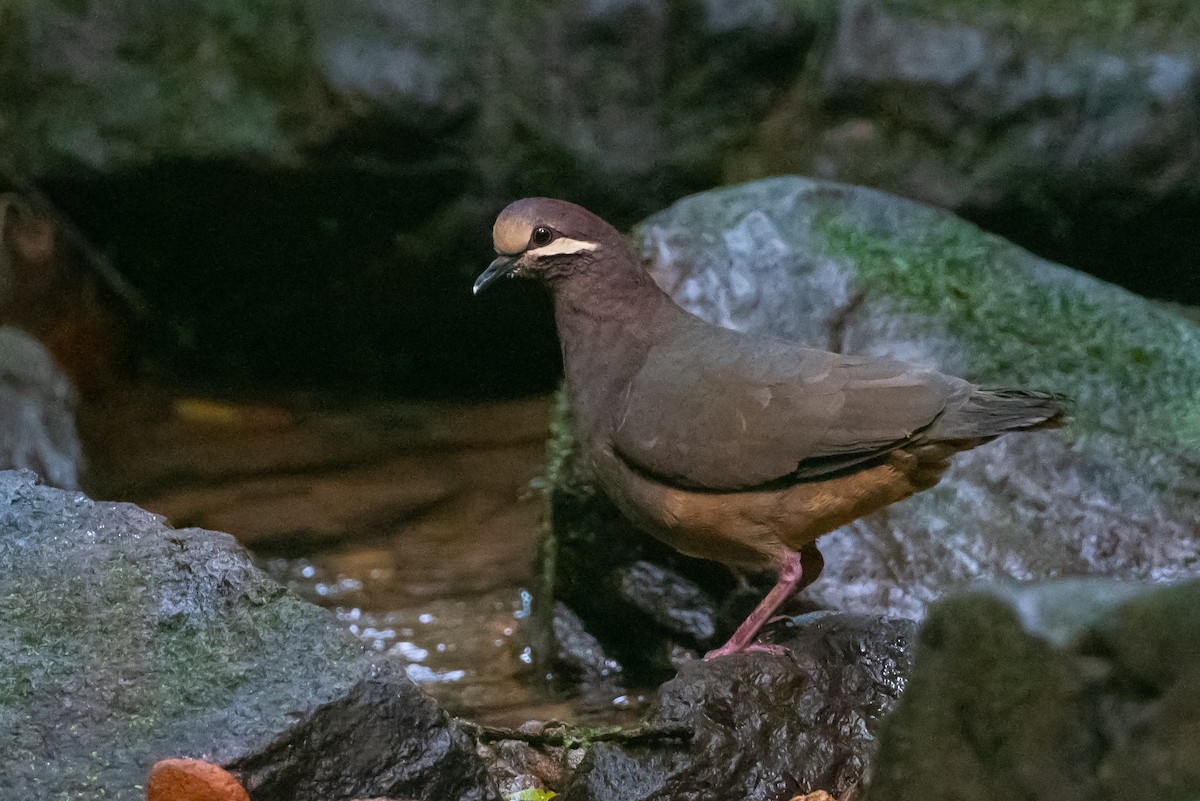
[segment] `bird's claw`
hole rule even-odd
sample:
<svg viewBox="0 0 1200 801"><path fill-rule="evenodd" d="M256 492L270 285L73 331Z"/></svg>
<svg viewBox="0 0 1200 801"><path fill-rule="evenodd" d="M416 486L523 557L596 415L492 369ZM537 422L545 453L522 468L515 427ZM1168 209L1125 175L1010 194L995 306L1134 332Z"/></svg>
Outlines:
<svg viewBox="0 0 1200 801"><path fill-rule="evenodd" d="M717 658L742 653L766 653L777 656L783 655L788 651L781 645L753 643L738 647L732 647L727 643L726 645L711 651L704 655L703 661L710 661Z"/></svg>

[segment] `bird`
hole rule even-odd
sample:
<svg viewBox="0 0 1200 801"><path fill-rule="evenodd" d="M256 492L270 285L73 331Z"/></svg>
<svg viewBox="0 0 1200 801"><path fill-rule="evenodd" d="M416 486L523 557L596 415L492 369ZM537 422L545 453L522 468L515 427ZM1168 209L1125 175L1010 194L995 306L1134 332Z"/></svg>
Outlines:
<svg viewBox="0 0 1200 801"><path fill-rule="evenodd" d="M759 649L779 653L779 647L754 642L761 628L796 591L806 571L821 567L817 539L848 523L937 484L955 453L973 448L1009 432L1062 426L1067 399L1057 393L1018 389L988 389L929 367L890 359L830 352L779 339L758 337L708 323L677 305L644 269L626 237L599 216L566 200L536 197L515 201L501 211L492 229L496 257L473 283L475 296L505 277L534 278L550 288L574 436L585 468L620 512L640 529L685 554L725 563L736 569L777 569L778 581L725 644L703 655L706 660Z"/></svg>

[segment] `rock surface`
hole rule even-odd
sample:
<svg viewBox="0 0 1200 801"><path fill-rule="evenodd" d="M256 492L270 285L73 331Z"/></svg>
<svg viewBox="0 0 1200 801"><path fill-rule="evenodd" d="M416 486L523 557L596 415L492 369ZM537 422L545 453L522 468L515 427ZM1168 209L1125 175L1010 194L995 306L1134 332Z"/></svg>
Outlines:
<svg viewBox="0 0 1200 801"><path fill-rule="evenodd" d="M1065 431L1016 434L959 456L939 486L822 538L826 572L804 595L827 608L914 618L947 590L969 580L1095 575L1154 581L1178 580L1200 573L1200 328L1188 320L1110 285L1042 260L945 213L869 190L800 179L773 179L691 197L646 220L639 233L648 268L684 307L716 324L846 352L884 355L925 363L987 385L1046 388L1074 397L1073 422ZM607 646L642 662L674 646L707 648L707 621L730 607L733 579L679 556L629 532L570 459L570 438L561 422L552 501L558 534L556 591ZM638 569L654 581L623 581L635 563L645 558L663 567Z"/></svg>
<svg viewBox="0 0 1200 801"><path fill-rule="evenodd" d="M2 472L0 482L0 784L15 797L35 799L140 799L147 771L158 759L199 757L234 770L255 799L320 799L391 795L446 799L484 799L482 766L468 737L395 666L372 656L326 612L299 599L262 575L230 536L198 529L170 530L156 517L128 504L94 503L83 496L39 486L28 472Z"/></svg>
<svg viewBox="0 0 1200 801"><path fill-rule="evenodd" d="M52 356L43 346L26 334L13 328L0 326L0 469L28 469L38 473L48 484L69 489L78 488L82 458L80 442L75 425L75 394L67 378L56 365Z"/></svg>
<svg viewBox="0 0 1200 801"><path fill-rule="evenodd" d="M651 726L688 732L683 737L638 744L594 743L563 796L569 801L632 801L636 799L668 799L782 801L819 788L841 794L858 786L871 759L878 725L900 696L909 664L909 643L915 628L913 622L821 613L792 620L777 640L788 648L786 655L748 654L705 662L693 660L682 665L677 677L659 689L647 721Z"/></svg>
<svg viewBox="0 0 1200 801"><path fill-rule="evenodd" d="M878 763L867 797L892 801L986 801L1004 799L1191 799L1200 794L1196 733L1200 719L1200 581L1161 588L1101 580L1067 580L1035 586L982 590L936 603L917 639L915 661L906 693L882 727Z"/></svg>
<svg viewBox="0 0 1200 801"><path fill-rule="evenodd" d="M532 188L551 180L621 202L628 212L654 208L652 197L628 193L630 180L652 179L667 196L717 178L720 155L767 107L773 91L788 78L815 34L815 21L783 3L765 2L743 10L735 4L709 3L701 14L678 14L674 2L516 3L500 7L482 0L449 6L430 0L393 5L357 0L333 8L303 0L284 0L269 7L240 4L180 6L167 25L154 16L152 3L110 4L87 0L70 4L31 4L14 7L0 22L5 48L0 53L0 130L5 134L0 163L28 176L53 176L80 170L114 173L159 161L229 159L285 167L323 164L332 151L369 159L385 169L417 166L413 179L443 174L448 158L467 174L460 188L476 192L517 182ZM127 98L121 105L103 102L114 95Z"/></svg>
<svg viewBox="0 0 1200 801"><path fill-rule="evenodd" d="M805 6L774 0L749 4L707 2L698 14L681 14L678 1L516 4L500 8L478 1L450 7L426 0L392 8L361 0L337 8L291 0L275 6L182 6L170 25L157 24L144 3L27 4L5 16L5 160L27 175L49 175L82 168L113 172L162 159L266 159L280 166L299 163L336 144L399 163L441 154L434 139L449 136L490 178L520 176L551 153L559 158L524 181L568 180L627 195L629 178L651 179L638 208L687 174L713 181L730 153L740 153L742 172L812 171L849 181L871 183L953 207L988 205L1015 194L1103 180L1155 198L1200 186L1200 157L1194 133L1200 120L1190 93L1200 70L1193 45L1200 40L1200 15L1188 5L1159 0L1149 10L1121 0L1080 9L1064 2L993 4L968 1L829 0ZM406 154L389 150L381 139L386 132L413 136ZM96 102L118 93L130 100L118 106Z"/></svg>
<svg viewBox="0 0 1200 801"><path fill-rule="evenodd" d="M825 49L812 54L810 69L772 109L725 178L733 180L796 172L844 182L865 184L949 208L1056 259L1155 294L1200 301L1200 288L1190 278L1190 256L1196 243L1185 221L1194 218L1200 169L1200 113L1193 96L1200 79L1200 14L1194 5L1169 2L1138 3L1110 0L1083 7L1065 2L988 3L977 0L844 0L837 2ZM1151 275L1133 276L1128 264L1157 264Z"/></svg>

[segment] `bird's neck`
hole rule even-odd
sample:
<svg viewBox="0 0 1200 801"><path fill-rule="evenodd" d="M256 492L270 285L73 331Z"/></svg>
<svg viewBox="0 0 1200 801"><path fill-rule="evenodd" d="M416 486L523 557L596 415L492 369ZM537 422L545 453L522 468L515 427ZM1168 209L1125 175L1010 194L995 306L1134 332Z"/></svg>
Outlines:
<svg viewBox="0 0 1200 801"><path fill-rule="evenodd" d="M632 378L643 363L664 317L678 308L641 268L631 266L629 270L603 272L591 280L574 280L554 288L555 317L562 350L566 385L578 431L585 436L597 430L613 412Z"/></svg>

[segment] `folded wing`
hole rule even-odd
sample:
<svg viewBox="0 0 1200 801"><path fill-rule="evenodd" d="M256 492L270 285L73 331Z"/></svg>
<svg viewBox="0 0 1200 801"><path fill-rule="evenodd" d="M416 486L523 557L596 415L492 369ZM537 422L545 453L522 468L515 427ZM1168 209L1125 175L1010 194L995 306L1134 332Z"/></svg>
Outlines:
<svg viewBox="0 0 1200 801"><path fill-rule="evenodd" d="M778 342L752 341L722 329L694 330L652 349L614 412L612 444L617 454L637 469L682 487L712 490L741 490L779 482L817 479L883 455L911 441L935 422L945 409L972 394L973 385L930 369L895 361L844 356Z"/></svg>

